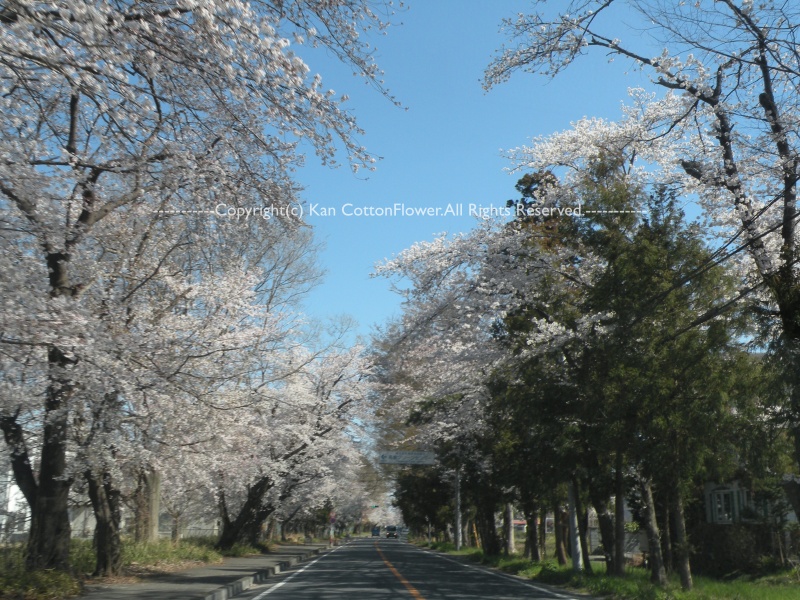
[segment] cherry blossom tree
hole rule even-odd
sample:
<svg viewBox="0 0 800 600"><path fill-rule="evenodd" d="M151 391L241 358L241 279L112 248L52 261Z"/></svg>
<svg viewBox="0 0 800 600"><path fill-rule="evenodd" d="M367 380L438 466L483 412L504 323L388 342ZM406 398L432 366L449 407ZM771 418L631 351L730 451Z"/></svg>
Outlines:
<svg viewBox="0 0 800 600"><path fill-rule="evenodd" d="M546 236L537 237L519 223L507 225L485 221L468 233L449 237L443 235L432 242L418 243L377 268L379 274L395 278L405 299L403 314L377 344L380 376L388 403L383 410L394 422L407 425L405 444L435 450L449 469L461 468L478 507L477 524L487 553L500 549L494 525L494 509L503 494L497 477L498 467L490 449L497 432L486 415L492 392L486 384L495 372L515 359L501 340L502 320L535 300L532 295L551 276L559 254L548 251ZM559 347L577 334L558 322L538 314L529 330L529 343L521 343L525 353L542 352L545 346Z"/></svg>
<svg viewBox="0 0 800 600"><path fill-rule="evenodd" d="M302 473L302 478L293 484L293 488L276 507L275 516L280 522L284 536L287 528L297 528L315 518L321 510L329 508L332 515L326 515L325 525L330 525L333 517L336 532L344 535L361 524L369 502L367 489L361 477L364 458L352 431L340 431L322 444L312 460L307 461L295 476Z"/></svg>
<svg viewBox="0 0 800 600"><path fill-rule="evenodd" d="M384 29L391 6L347 0L332 3L166 0L162 2L62 0L50 3L6 1L0 9L0 155L0 188L4 314L0 338L5 364L0 423L18 483L33 511L27 558L29 568L67 568L69 529L67 498L75 475L87 474L99 498L115 475L111 458L140 452L119 446L118 426L125 420L158 439L166 429L153 415L165 407L190 407L210 400L210 389L236 379L253 362L244 350L262 350L281 337L286 315L272 315L257 303L268 292L269 280L259 280L259 256L237 243L225 244L232 225L208 219L220 207L260 207L263 224L298 228L291 170L302 162L300 143L314 150L323 162L331 163L340 149L354 169L373 162L357 141L359 129L338 98L290 47L306 43L326 46L352 65L355 71L380 87L370 45L359 36L366 28ZM224 242L214 257L230 265L205 260L216 241ZM114 507L103 508L113 521Z"/></svg>
<svg viewBox="0 0 800 600"><path fill-rule="evenodd" d="M259 390L260 399L246 411L238 411L229 416L236 421L222 431L231 432L224 441L228 449L219 454L219 459L228 463L213 472L217 476L216 489L222 524L220 547L227 548L238 542L255 543L265 521L301 487L331 473L331 458L345 459L351 450L347 435L358 423L370 401L369 366L365 361L359 346L345 349L334 348L312 357L299 352L293 358L303 366L279 383Z"/></svg>

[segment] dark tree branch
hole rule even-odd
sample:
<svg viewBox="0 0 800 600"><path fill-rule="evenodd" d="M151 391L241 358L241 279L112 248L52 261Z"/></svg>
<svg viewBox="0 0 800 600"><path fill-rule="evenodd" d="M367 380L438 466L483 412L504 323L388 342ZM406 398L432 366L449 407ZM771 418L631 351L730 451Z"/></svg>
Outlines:
<svg viewBox="0 0 800 600"><path fill-rule="evenodd" d="M23 429L18 422L19 411L12 416L0 416L0 428L3 432L5 441L10 450L10 458L15 480L30 507L35 507L38 490L38 486L33 471L24 437Z"/></svg>

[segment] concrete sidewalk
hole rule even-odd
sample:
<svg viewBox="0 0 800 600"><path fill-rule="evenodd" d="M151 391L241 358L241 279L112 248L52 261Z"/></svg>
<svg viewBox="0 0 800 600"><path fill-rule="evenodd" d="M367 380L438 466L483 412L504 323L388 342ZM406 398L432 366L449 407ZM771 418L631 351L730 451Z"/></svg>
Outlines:
<svg viewBox="0 0 800 600"><path fill-rule="evenodd" d="M81 598L88 600L225 600L282 571L327 549L328 545L311 544L302 546L282 545L277 547L275 551L264 555L226 559L222 564L205 566L168 574L148 576L140 582L131 584L89 585L86 592Z"/></svg>

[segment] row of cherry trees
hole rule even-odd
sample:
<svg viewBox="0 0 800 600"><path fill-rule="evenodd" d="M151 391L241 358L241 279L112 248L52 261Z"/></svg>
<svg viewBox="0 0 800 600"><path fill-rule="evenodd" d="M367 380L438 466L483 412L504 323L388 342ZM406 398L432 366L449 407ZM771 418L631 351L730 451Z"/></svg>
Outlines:
<svg viewBox="0 0 800 600"><path fill-rule="evenodd" d="M222 546L256 535L266 518L301 498L312 507L335 495L331 480L348 481L358 460L351 441L369 400L359 349L347 347L340 332L315 331L297 311L298 301L317 278L313 238L292 207L299 201L292 171L303 162L302 148L312 149L327 164L343 152L354 170L373 161L357 141L359 130L351 114L293 50L304 45L327 47L370 82L378 75L364 31L385 28L392 6L358 0L271 2L267 0L127 0L34 2L13 0L0 6L0 287L0 425L16 479L33 515L26 557L30 568L68 568L70 526L68 510L72 488L86 490L97 518L98 574L118 571L121 499L160 473L166 502L176 512L198 494L216 508L223 527ZM230 207L263 209L258 218L232 220L211 214L220 202Z"/></svg>
<svg viewBox="0 0 800 600"><path fill-rule="evenodd" d="M557 12L537 1L533 13L506 22L510 40L486 71L487 89L520 71L556 76L585 54L598 50L650 75L655 93L635 89L618 122L583 118L570 129L509 152L520 179L517 218L510 224L482 224L468 234L416 245L378 270L398 281L406 300L403 317L386 334L379 347L383 376L397 419L409 422L412 441L437 447L445 465L463 467L481 539L490 552L498 549L493 517L500 504L515 497L530 518L558 504L569 486L581 508L591 503L597 511L610 571L624 572L623 504L609 499L627 496L639 506L639 518L649 537L654 581L665 583L663 547L679 569L684 587L692 587L685 513L687 496L704 480L746 475L755 489L779 481L800 513L795 473L798 454L786 462L781 451L786 435L798 445L797 327L796 194L798 155L796 88L800 77L796 40L799 15L785 3L717 1L671 4L641 0L618 2L580 0ZM694 203L703 211L702 225L688 225L679 206ZM753 354L746 342L768 353ZM563 216L580 207L581 217Z"/></svg>
<svg viewBox="0 0 800 600"><path fill-rule="evenodd" d="M665 585L667 564L675 564L687 589L692 585L685 509L705 481L747 476L753 490L774 486L782 474L780 419L769 419L780 411L771 404L781 397L776 368L749 352L746 344L769 341L751 312L759 307L757 299L740 300L740 287L746 279L745 266L710 248L699 225L686 223L675 183L658 179L657 173L637 167L643 153L630 130L647 127L647 114L611 126L587 121L529 150L552 168L536 170L520 179L512 223L484 223L468 234L418 244L380 267L380 272L397 279L406 300L403 318L388 330L379 347L382 374L396 419L408 422L413 441L437 450L445 467L461 469L464 489L484 551L495 554L502 549L494 524L498 509L511 501L522 508L530 524L548 512L559 515L569 487L577 500L585 565L589 566L586 521L589 504L597 511L609 572L624 574L625 527L622 498L628 498L648 535L653 579ZM527 548L537 557L536 528L530 527ZM561 216L566 208L580 206L582 217ZM429 516L439 510L433 497Z"/></svg>

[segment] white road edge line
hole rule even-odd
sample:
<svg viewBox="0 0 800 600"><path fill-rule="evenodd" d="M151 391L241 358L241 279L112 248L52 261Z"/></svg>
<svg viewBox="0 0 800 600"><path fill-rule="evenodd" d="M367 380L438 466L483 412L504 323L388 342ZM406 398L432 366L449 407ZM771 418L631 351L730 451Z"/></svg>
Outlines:
<svg viewBox="0 0 800 600"><path fill-rule="evenodd" d="M300 574L320 560L345 546L339 546L312 561L293 573L288 577L282 581L274 585L260 594L252 598L251 600L259 600L283 586L296 576Z"/></svg>
<svg viewBox="0 0 800 600"><path fill-rule="evenodd" d="M564 595L559 593L527 582L507 574L484 568L464 563L438 553L432 552L428 550L422 550L425 552L442 559L470 569L493 575L519 584L533 589L541 593L549 594L562 600L580 600L572 596Z"/></svg>

